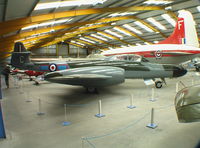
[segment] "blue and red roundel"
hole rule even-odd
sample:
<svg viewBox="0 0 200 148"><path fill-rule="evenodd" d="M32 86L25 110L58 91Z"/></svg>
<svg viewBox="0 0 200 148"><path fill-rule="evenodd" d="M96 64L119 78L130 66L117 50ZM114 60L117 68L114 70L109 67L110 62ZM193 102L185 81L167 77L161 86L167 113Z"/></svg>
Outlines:
<svg viewBox="0 0 200 148"><path fill-rule="evenodd" d="M69 69L69 65L67 64L57 64L51 63L53 64L48 64L40 65L39 67L40 71L44 71L49 72L47 71L51 72L63 70Z"/></svg>

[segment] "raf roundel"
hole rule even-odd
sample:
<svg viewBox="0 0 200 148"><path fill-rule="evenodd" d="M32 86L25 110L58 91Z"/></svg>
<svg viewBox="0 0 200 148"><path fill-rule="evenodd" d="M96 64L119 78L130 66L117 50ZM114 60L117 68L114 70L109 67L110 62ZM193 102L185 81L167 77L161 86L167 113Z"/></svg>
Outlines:
<svg viewBox="0 0 200 148"><path fill-rule="evenodd" d="M157 58L161 58L162 56L162 51L158 50L155 52L156 59Z"/></svg>
<svg viewBox="0 0 200 148"><path fill-rule="evenodd" d="M51 64L49 65L49 69L52 73L53 72L57 70L57 65L55 64Z"/></svg>

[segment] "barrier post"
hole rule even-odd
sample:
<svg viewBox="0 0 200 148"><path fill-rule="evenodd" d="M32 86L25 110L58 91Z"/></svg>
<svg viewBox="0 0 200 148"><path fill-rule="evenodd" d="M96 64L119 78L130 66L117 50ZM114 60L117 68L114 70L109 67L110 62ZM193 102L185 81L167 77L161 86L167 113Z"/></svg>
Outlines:
<svg viewBox="0 0 200 148"><path fill-rule="evenodd" d="M30 99L30 92L28 91L26 91L26 96L25 94L26 100L26 102L32 102Z"/></svg>
<svg viewBox="0 0 200 148"><path fill-rule="evenodd" d="M2 78L0 74L0 99L4 98L3 97L2 93L2 89L1 78Z"/></svg>
<svg viewBox="0 0 200 148"><path fill-rule="evenodd" d="M194 85L194 78L192 78L192 85Z"/></svg>
<svg viewBox="0 0 200 148"><path fill-rule="evenodd" d="M44 115L46 113L42 112L42 110L41 99L38 99L38 111L37 115Z"/></svg>
<svg viewBox="0 0 200 148"><path fill-rule="evenodd" d="M176 85L176 94L179 90L179 82L177 82Z"/></svg>
<svg viewBox="0 0 200 148"><path fill-rule="evenodd" d="M150 124L147 125L147 127L154 129L158 126L154 123L154 108L152 108L151 111L151 120Z"/></svg>
<svg viewBox="0 0 200 148"><path fill-rule="evenodd" d="M133 94L129 94L131 95L130 100L130 104L131 105L127 106L127 108L132 109L137 107L133 105Z"/></svg>
<svg viewBox="0 0 200 148"><path fill-rule="evenodd" d="M82 138L82 148L84 148L84 140L85 140L82 136L81 140Z"/></svg>
<svg viewBox="0 0 200 148"><path fill-rule="evenodd" d="M102 111L101 100L99 100L98 105L99 113L95 115L95 116L99 118L104 117L106 116L103 114L102 115Z"/></svg>
<svg viewBox="0 0 200 148"><path fill-rule="evenodd" d="M4 97L2 97L2 93L1 80L1 74L0 77L0 138L6 138L6 134L4 124L3 115L1 103L1 99Z"/></svg>
<svg viewBox="0 0 200 148"><path fill-rule="evenodd" d="M153 87L151 92L152 92L151 98L148 100L153 102L156 101L155 96L155 91Z"/></svg>
<svg viewBox="0 0 200 148"><path fill-rule="evenodd" d="M6 134L4 124L3 115L2 111L1 100L0 101L0 138L4 138L5 139L6 138Z"/></svg>
<svg viewBox="0 0 200 148"><path fill-rule="evenodd" d="M71 123L67 121L67 104L64 104L64 122L62 124L63 126L67 126L71 124Z"/></svg>

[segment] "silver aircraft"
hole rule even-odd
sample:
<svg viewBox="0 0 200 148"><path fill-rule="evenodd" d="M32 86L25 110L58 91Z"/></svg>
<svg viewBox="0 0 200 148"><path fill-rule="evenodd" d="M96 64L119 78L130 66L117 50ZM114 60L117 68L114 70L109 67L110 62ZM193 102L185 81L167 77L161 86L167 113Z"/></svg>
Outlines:
<svg viewBox="0 0 200 148"><path fill-rule="evenodd" d="M200 89L200 85L198 84L199 85L195 85L188 87L186 87L181 90L176 94L175 101L175 107L177 114L177 115L179 122L184 123L196 122L200 122L200 94L199 96Z"/></svg>
<svg viewBox="0 0 200 148"><path fill-rule="evenodd" d="M157 78L161 78L162 81L156 81L155 84L157 88L161 88L163 82L165 82L164 78L170 78L179 77L184 75L188 72L183 67L179 66L172 65L166 64L157 64L146 62L141 56L135 55L121 55L113 56L103 59L95 60L67 61L63 62L56 61L58 62L45 62L47 63L41 62L31 62L29 58L30 52L26 51L26 50L22 43L15 43L15 48L11 58L11 65L17 68L32 70L39 71L45 71L50 73L45 74L44 78L48 81L56 83L84 86L88 92L96 92L98 88L123 83L127 79L151 79L155 80Z"/></svg>

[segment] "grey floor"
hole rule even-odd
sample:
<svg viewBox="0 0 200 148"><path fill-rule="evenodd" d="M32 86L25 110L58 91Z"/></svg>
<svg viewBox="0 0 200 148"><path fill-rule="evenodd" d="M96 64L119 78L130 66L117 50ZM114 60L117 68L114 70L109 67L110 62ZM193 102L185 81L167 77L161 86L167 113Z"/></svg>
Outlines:
<svg viewBox="0 0 200 148"><path fill-rule="evenodd" d="M0 148L87 148L194 148L196 144L200 141L200 123L180 123L178 122L174 106L174 99L176 92L176 82L181 81L188 86L194 83L200 83L199 78L196 74L189 72L186 76L176 79L167 79L167 85L160 89L155 89L155 95L157 100L154 102L148 101L151 97L151 87L146 87L142 80L127 80L124 84L100 89L98 95L86 94L84 88L57 84L53 84L43 81L40 86L36 86L31 82L26 79L17 83L20 87L16 89L16 82L11 78L12 87L8 89L3 88L4 99L2 101L7 137L5 140L0 140ZM155 122L158 126L155 130L145 127L150 121L150 112L152 107L155 108ZM105 117L97 119L94 115L98 113L98 100L102 100L102 111ZM67 104L67 121L72 123L68 126L63 126L64 116L64 104ZM127 106L130 105L130 94L133 94L133 104L137 107L134 109L128 109ZM41 111L46 114L38 116L38 99L41 99Z"/></svg>

